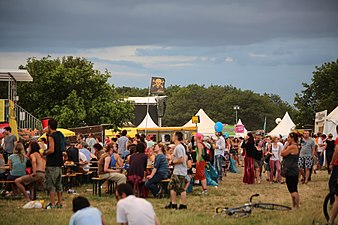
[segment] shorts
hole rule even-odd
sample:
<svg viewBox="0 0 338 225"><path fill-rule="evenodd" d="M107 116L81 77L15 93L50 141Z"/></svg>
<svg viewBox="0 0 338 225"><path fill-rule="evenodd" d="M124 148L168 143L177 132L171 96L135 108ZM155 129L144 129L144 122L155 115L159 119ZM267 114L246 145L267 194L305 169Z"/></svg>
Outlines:
<svg viewBox="0 0 338 225"><path fill-rule="evenodd" d="M231 149L230 152L230 154L236 155L237 157L238 153L238 149Z"/></svg>
<svg viewBox="0 0 338 225"><path fill-rule="evenodd" d="M335 187L335 196L338 196L338 182L336 180Z"/></svg>
<svg viewBox="0 0 338 225"><path fill-rule="evenodd" d="M33 177L32 175L26 175L22 177L21 176L21 180L24 185L28 185L32 183L36 182L40 184L43 184L44 182L45 177L45 173L43 172L38 172L37 171L36 176Z"/></svg>
<svg viewBox="0 0 338 225"><path fill-rule="evenodd" d="M299 192L298 191L298 176L286 176L286 182L289 193Z"/></svg>
<svg viewBox="0 0 338 225"><path fill-rule="evenodd" d="M260 160L254 159L254 167L255 169L260 168L261 169L263 164L262 160Z"/></svg>
<svg viewBox="0 0 338 225"><path fill-rule="evenodd" d="M62 190L62 168L60 167L46 167L45 182L45 187L47 191L52 192L56 192L54 191L61 192Z"/></svg>
<svg viewBox="0 0 338 225"><path fill-rule="evenodd" d="M205 161L199 161L198 165L196 165L196 169L195 180L204 180L206 179L205 175L205 171L206 163Z"/></svg>
<svg viewBox="0 0 338 225"><path fill-rule="evenodd" d="M185 178L187 183L190 183L191 179L189 175L188 174Z"/></svg>
<svg viewBox="0 0 338 225"><path fill-rule="evenodd" d="M21 176L16 176L9 174L7 178L8 181L13 181L18 178L23 177Z"/></svg>
<svg viewBox="0 0 338 225"><path fill-rule="evenodd" d="M173 190L178 194L185 192L186 176L178 175L173 174L171 177L170 181L168 186L169 190Z"/></svg>
<svg viewBox="0 0 338 225"><path fill-rule="evenodd" d="M300 168L304 168L311 169L313 165L313 157L311 156L303 156L299 157L298 163L298 167Z"/></svg>
<svg viewBox="0 0 338 225"><path fill-rule="evenodd" d="M265 163L265 169L266 171L270 171L270 167L268 162L267 164L265 161L264 165Z"/></svg>

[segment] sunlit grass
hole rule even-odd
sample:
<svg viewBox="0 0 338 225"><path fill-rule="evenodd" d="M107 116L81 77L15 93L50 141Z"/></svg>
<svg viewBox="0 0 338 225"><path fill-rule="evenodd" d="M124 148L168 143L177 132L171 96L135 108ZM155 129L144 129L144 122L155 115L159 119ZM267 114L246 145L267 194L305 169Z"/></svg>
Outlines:
<svg viewBox="0 0 338 225"><path fill-rule="evenodd" d="M180 224L184 225L211 224L257 224L272 225L297 224L310 225L314 221L324 225L325 220L322 214L322 204L324 197L328 191L328 176L326 171L319 171L308 185L299 185L299 190L301 201L301 209L287 212L270 211L255 209L250 217L244 218L232 218L227 216L221 215L214 216L215 208L224 206L233 207L241 205L247 202L250 195L254 193L259 193L260 197L256 198L256 201L276 203L291 206L291 199L285 184L270 184L266 181L256 185L246 185L242 183L242 174L229 174L219 186L219 188L209 187L209 196L201 196L196 193L202 189L198 186L194 186L194 193L188 195L188 210L183 211L175 210L165 210L164 206L169 203L169 199L147 199L152 203L157 214L160 219L162 224L169 225L175 225ZM22 209L23 200L12 200L4 199L0 200L0 224L9 225L15 224L20 225L43 224L53 225L54 224L68 224L69 219L72 214L71 207L71 201L73 196L65 193L63 208L50 210L34 209ZM99 208L102 212L108 224L116 224L115 216L116 210L116 202L115 197L105 194L101 197L93 196L91 192L85 192L92 187L89 185L76 188L77 193L86 196L90 201L92 206ZM48 204L48 199L46 195L39 193L39 198L43 198Z"/></svg>

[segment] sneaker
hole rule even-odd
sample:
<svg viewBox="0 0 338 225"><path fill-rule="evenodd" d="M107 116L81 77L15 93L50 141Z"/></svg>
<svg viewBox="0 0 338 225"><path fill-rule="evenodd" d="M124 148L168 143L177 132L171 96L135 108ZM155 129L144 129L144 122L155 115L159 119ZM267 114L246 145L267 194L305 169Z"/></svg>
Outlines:
<svg viewBox="0 0 338 225"><path fill-rule="evenodd" d="M52 209L56 207L54 206L50 203L45 207L45 209L49 210L47 209Z"/></svg>
<svg viewBox="0 0 338 225"><path fill-rule="evenodd" d="M55 206L55 208L57 208L61 209L62 208L62 204L60 204L57 202Z"/></svg>
<svg viewBox="0 0 338 225"><path fill-rule="evenodd" d="M170 204L166 206L165 205L165 209L177 209L177 204L172 204L170 201Z"/></svg>
<svg viewBox="0 0 338 225"><path fill-rule="evenodd" d="M200 193L203 195L207 195L208 194L208 190L204 190Z"/></svg>
<svg viewBox="0 0 338 225"><path fill-rule="evenodd" d="M187 209L187 206L185 205L180 204L179 209L178 207L179 210L183 209Z"/></svg>

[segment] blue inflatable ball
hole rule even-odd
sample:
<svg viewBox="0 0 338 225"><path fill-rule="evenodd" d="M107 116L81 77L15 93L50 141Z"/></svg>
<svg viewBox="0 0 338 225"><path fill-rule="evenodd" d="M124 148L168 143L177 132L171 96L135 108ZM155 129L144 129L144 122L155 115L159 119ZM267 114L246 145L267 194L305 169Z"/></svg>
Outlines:
<svg viewBox="0 0 338 225"><path fill-rule="evenodd" d="M214 126L215 130L215 132L222 132L223 128L223 124L220 122L216 122Z"/></svg>
<svg viewBox="0 0 338 225"><path fill-rule="evenodd" d="M228 132L227 132L223 133L223 134L225 138L229 138L229 136Z"/></svg>

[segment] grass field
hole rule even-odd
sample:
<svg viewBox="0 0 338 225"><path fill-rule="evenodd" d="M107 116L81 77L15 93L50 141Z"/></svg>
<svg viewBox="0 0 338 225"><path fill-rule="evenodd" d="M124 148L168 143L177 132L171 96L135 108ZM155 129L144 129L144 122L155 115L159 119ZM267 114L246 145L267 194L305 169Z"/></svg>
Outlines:
<svg viewBox="0 0 338 225"><path fill-rule="evenodd" d="M209 187L209 196L201 196L196 193L201 191L200 186L194 186L194 193L188 195L188 210L183 211L175 210L167 210L163 209L170 199L157 199L149 198L162 224L167 225L176 225L231 224L253 224L276 225L295 224L299 225L326 224L322 212L322 204L324 197L328 191L328 176L326 171L319 171L308 185L299 184L299 190L301 201L301 206L299 210L294 210L287 212L270 211L255 209L250 217L244 218L234 218L226 216L214 216L215 207L224 206L232 207L241 205L247 202L250 195L254 193L258 193L262 195L255 200L257 201L277 203L291 206L291 200L285 184L270 184L266 182L254 185L246 185L242 183L242 174L229 174L217 188L213 187ZM13 225L25 225L42 224L46 225L63 224L68 224L69 219L72 214L71 207L71 201L73 196L65 193L63 208L50 210L36 209L22 209L23 200L10 200L4 199L0 200L0 224ZM92 206L99 208L105 217L107 224L116 224L115 216L116 208L116 201L114 196L110 196L105 194L101 197L92 196L91 192L86 192L90 185L75 189L78 193L87 197L90 201ZM45 199L48 203L47 196L40 193L39 198Z"/></svg>

